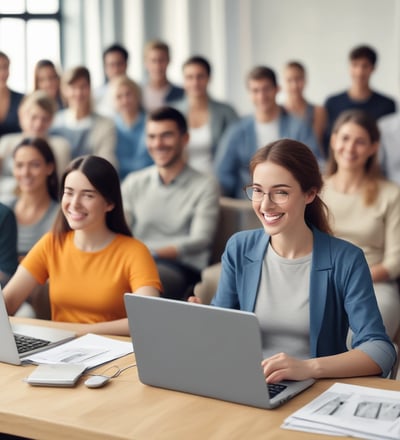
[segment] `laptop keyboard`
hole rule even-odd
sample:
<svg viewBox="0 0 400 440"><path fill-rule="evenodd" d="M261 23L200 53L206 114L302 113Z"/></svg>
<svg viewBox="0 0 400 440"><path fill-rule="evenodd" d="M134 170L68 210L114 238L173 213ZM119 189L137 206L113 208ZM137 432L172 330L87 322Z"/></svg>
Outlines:
<svg viewBox="0 0 400 440"><path fill-rule="evenodd" d="M46 346L51 342L49 341L40 339L27 336L24 335L14 334L14 336L16 343L18 351L20 354Z"/></svg>
<svg viewBox="0 0 400 440"><path fill-rule="evenodd" d="M274 397L287 388L287 385L279 384L280 383L276 383L274 384L267 384L270 398L272 398Z"/></svg>

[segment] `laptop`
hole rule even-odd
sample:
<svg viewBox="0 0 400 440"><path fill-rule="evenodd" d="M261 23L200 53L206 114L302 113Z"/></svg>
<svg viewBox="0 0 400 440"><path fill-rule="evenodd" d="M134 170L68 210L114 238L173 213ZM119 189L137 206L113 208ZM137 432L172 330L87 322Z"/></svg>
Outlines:
<svg viewBox="0 0 400 440"><path fill-rule="evenodd" d="M314 383L314 379L302 381L284 381L271 387L266 383L261 365L262 357L261 335L258 318L252 313L161 298L125 293L124 298L140 381L145 384L266 409L270 409L279 406Z"/></svg>
<svg viewBox="0 0 400 440"><path fill-rule="evenodd" d="M26 358L34 353L48 349L72 339L76 336L74 332L48 327L20 324L11 324L7 312L3 295L0 287L0 333L2 336L0 355L0 362L11 363L9 364L20 365L27 362Z"/></svg>

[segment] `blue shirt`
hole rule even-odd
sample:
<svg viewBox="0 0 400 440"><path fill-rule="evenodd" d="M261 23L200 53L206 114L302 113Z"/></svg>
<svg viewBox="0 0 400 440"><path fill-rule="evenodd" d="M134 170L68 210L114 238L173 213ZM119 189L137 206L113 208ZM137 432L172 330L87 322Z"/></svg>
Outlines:
<svg viewBox="0 0 400 440"><path fill-rule="evenodd" d="M114 121L116 126L117 134L116 156L119 164L119 174L121 182L125 178L128 173L139 170L153 164L152 160L148 153L145 142L145 115L142 111L132 126L127 126L119 114L114 115Z"/></svg>
<svg viewBox="0 0 400 440"><path fill-rule="evenodd" d="M369 268L362 250L349 242L331 236L313 228L313 250L310 279L309 301L310 305L310 357L317 357L335 355L347 351L346 342L349 326L353 332L352 347L359 349L371 357L380 367L384 378L388 375L396 358L396 352L386 332L377 304ZM228 242L222 258L222 270L217 292L212 302L215 306L231 308L254 312L264 257L270 238L262 229L238 232Z"/></svg>

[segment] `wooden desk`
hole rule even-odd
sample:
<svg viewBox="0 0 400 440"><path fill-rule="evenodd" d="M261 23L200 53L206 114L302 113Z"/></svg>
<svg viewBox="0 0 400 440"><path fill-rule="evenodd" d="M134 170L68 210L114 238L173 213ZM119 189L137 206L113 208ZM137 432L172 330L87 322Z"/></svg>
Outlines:
<svg viewBox="0 0 400 440"><path fill-rule="evenodd" d="M31 366L18 367L0 363L0 431L27 437L45 439L86 439L175 439L291 439L308 440L333 438L333 437L280 429L280 425L286 417L324 391L335 381L329 380L320 380L309 389L279 408L272 410L264 410L202 397L155 388L141 384L135 367L127 370L101 389L89 389L84 386L82 378L76 388L60 388L32 387L22 381L35 367ZM375 378L345 379L343 382L400 391L400 381ZM111 363L122 367L134 363L134 356L130 355Z"/></svg>

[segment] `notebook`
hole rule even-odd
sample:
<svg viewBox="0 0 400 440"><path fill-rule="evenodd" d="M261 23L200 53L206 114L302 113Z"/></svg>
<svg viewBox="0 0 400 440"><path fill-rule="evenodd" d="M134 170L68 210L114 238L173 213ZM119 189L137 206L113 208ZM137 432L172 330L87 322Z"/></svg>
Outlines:
<svg viewBox="0 0 400 440"><path fill-rule="evenodd" d="M76 336L73 332L54 328L21 324L11 324L7 312L3 295L0 287L0 332L2 339L0 354L0 362L3 362L17 365L21 365L26 357L34 353L47 349L65 342L72 339ZM25 348L18 350L16 338L20 340L20 345ZM32 345L31 343L32 337L34 340Z"/></svg>
<svg viewBox="0 0 400 440"><path fill-rule="evenodd" d="M279 406L314 383L314 379L303 381L285 381L279 384L283 390L275 396L268 389L261 366L262 356L261 334L258 321L255 314L246 312L161 298L126 293L124 298L140 381L145 384L267 409Z"/></svg>

